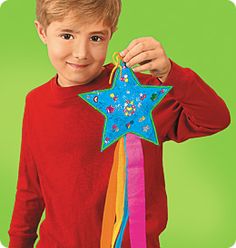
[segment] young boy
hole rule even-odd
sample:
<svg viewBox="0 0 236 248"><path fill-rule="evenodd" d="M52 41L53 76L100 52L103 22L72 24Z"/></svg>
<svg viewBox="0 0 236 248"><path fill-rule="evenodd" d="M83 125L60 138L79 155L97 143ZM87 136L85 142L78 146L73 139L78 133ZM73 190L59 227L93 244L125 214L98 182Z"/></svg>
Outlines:
<svg viewBox="0 0 236 248"><path fill-rule="evenodd" d="M45 219L40 227L40 239L36 248L95 248L100 247L100 242L104 204L112 165L115 143L104 151L100 152L101 140L104 122L103 116L92 108L77 95L81 93L99 89L109 88L109 77L114 65L110 64L104 65L108 45L113 33L116 29L121 7L121 0L98 0L94 1L82 0L57 0L51 1L37 0L37 19L35 23L40 38L47 46L49 58L57 73L52 79L28 93L26 100L22 134L22 141L16 197L9 233L10 239L9 248L32 248L37 236L37 228L42 214L45 208ZM179 142L195 137L210 135L220 131L227 127L231 121L228 110L222 99L194 72L190 69L181 67L167 57L163 48L159 42L150 37L144 37L133 41L121 54L128 67L139 65L134 70L140 82L147 85L171 85L172 89L153 112L153 116L158 135L159 147L142 139L145 165L146 217L146 226L147 248L159 248L159 236L166 226L167 222L167 202L162 163L162 146L165 141L172 140ZM122 247L126 248L130 247L129 233L129 225L127 224L123 240ZM143 70L150 70L152 75L142 74Z"/></svg>

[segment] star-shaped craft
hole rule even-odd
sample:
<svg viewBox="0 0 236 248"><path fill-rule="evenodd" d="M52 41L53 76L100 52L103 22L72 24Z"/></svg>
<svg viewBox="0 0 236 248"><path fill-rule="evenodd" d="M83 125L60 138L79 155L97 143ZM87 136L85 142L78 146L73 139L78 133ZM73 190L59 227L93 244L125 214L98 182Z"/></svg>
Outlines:
<svg viewBox="0 0 236 248"><path fill-rule="evenodd" d="M90 92L79 94L78 95L105 116L105 123L103 132L101 152L115 142L121 137L128 133L132 133L157 145L159 144L155 127L152 116L152 111L170 90L173 86L146 86L140 84L132 69L128 68L121 59L120 64L116 71L111 88L103 90L97 90Z"/></svg>

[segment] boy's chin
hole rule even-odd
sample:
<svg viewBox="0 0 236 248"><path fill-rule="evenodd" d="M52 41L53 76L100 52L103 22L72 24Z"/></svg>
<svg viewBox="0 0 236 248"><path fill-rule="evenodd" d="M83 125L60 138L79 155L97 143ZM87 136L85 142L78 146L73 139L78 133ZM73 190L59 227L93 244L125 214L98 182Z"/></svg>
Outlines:
<svg viewBox="0 0 236 248"><path fill-rule="evenodd" d="M101 66L100 68L97 68L97 71L92 70L88 71L87 69L89 69L89 64L85 70L85 68L81 70L80 69L76 70L72 69L71 71L64 71L64 73L62 73L58 72L58 84L63 87L67 87L77 85L83 85L88 84L99 76L105 68L106 67ZM90 74L92 73L93 75Z"/></svg>
<svg viewBox="0 0 236 248"><path fill-rule="evenodd" d="M66 79L61 79L59 76L57 79L57 83L62 87L67 87L79 85L85 85L90 83L93 79L94 78L78 77L71 77L70 75L70 77Z"/></svg>

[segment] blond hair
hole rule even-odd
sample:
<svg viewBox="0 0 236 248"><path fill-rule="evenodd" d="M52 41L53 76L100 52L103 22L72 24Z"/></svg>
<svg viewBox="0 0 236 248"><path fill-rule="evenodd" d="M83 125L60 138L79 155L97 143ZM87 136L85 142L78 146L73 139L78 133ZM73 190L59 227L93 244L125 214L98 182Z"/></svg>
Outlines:
<svg viewBox="0 0 236 248"><path fill-rule="evenodd" d="M36 17L45 30L46 30L49 25L54 21L62 21L68 14L72 12L75 19L81 17L82 17L82 21L88 21L92 22L97 21L95 22L103 21L103 24L111 28L112 33L116 31L117 29L118 20L120 15L121 9L121 0L36 0Z"/></svg>

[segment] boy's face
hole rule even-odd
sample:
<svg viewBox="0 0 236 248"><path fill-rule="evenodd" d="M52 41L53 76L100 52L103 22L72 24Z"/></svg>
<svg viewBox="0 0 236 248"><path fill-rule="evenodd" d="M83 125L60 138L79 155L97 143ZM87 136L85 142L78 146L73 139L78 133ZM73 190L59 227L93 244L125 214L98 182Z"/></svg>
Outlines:
<svg viewBox="0 0 236 248"><path fill-rule="evenodd" d="M98 23L83 23L76 21L68 15L62 22L54 21L48 26L46 32L43 29L42 25L36 20L35 24L40 37L44 44L47 44L48 51L48 55L52 64L55 68L58 74L58 83L64 87L88 83L98 76L103 69L103 65L105 60L108 46L111 35L111 28L104 26L102 22Z"/></svg>

